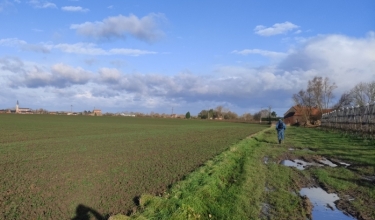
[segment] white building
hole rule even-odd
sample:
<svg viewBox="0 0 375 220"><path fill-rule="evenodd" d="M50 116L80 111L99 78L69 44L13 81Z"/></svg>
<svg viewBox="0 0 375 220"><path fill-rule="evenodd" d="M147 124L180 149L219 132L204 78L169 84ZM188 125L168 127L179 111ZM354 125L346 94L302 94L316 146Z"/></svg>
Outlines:
<svg viewBox="0 0 375 220"><path fill-rule="evenodd" d="M17 101L15 111L15 113L20 114L28 114L32 113L31 109L29 108L21 108L19 107L19 103L17 99Z"/></svg>

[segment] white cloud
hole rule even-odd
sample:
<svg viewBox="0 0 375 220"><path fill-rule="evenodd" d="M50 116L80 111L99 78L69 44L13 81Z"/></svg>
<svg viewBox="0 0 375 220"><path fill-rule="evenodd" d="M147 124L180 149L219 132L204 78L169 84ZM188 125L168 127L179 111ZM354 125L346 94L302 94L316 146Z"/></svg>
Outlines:
<svg viewBox="0 0 375 220"><path fill-rule="evenodd" d="M288 22L281 23L277 23L275 24L271 27L266 27L262 25L259 25L254 28L255 33L262 36L270 36L274 35L283 34L294 29L298 28L299 26L287 21Z"/></svg>
<svg viewBox="0 0 375 220"><path fill-rule="evenodd" d="M30 0L29 3L30 4L35 8L57 8L56 4L46 1L32 0Z"/></svg>
<svg viewBox="0 0 375 220"><path fill-rule="evenodd" d="M136 49L116 48L105 50L96 46L96 44L90 43L77 43L75 44L64 44L50 45L49 47L54 49L58 49L66 53L84 54L89 55L118 55L137 56L151 54L157 54L157 52L141 50Z"/></svg>
<svg viewBox="0 0 375 220"><path fill-rule="evenodd" d="M360 82L375 81L375 36L370 33L364 38L353 38L342 35L324 35L311 38L307 40L298 48L291 52L284 61L280 63L279 68L288 71L313 72L317 75L326 76L335 81L338 86L338 91L346 91L350 89Z"/></svg>
<svg viewBox="0 0 375 220"><path fill-rule="evenodd" d="M15 88L24 87L28 88L51 87L62 88L69 87L75 85L82 85L87 83L94 78L94 75L80 67L73 67L62 63L58 63L53 65L49 68L36 64L26 63L17 58L2 58L0 61L0 69L7 72L2 77L6 76L6 80L9 81L10 87Z"/></svg>
<svg viewBox="0 0 375 220"><path fill-rule="evenodd" d="M157 52L149 51L134 49L118 48L114 48L116 49L111 49L107 52L112 55L117 54L121 55L136 56L151 54L157 54Z"/></svg>
<svg viewBox="0 0 375 220"><path fill-rule="evenodd" d="M194 103L210 103L213 108L215 103L224 103L228 106L247 108L254 105L265 106L288 106L293 104L291 98L293 94L306 87L307 81L316 76L329 77L331 81L337 83L336 95L351 89L359 82L369 82L375 80L375 33L371 32L364 38L353 38L342 35L326 35L311 37L294 46L282 59L278 65L259 68L249 67L245 65L236 65L218 66L210 75L199 75L186 71L174 75L135 73L127 73L115 68L102 67L95 74L80 67L75 67L64 64L55 64L50 67L26 64L23 60L14 58L0 58L0 65L1 73L0 80L6 91L13 88L12 93L17 89L28 89L28 93L44 88L56 91L56 97L63 96L70 97L79 102L86 102L97 105L105 103L114 106L128 106L142 108L158 108L175 103L181 105L190 106ZM95 44L90 45L82 43L81 45L67 45L65 49L61 45L51 49L56 49L78 53L104 54L112 51L97 48ZM252 53L270 56L270 51L252 49L232 52L245 55ZM0 43L25 44L17 39L2 39ZM83 48L89 51L79 51ZM8 93L0 94L5 97ZM10 86L5 82L11 82Z"/></svg>
<svg viewBox="0 0 375 220"><path fill-rule="evenodd" d="M236 50L232 51L231 53L243 55L254 54L258 54L266 57L277 58L282 58L286 56L288 54L284 53L271 51L256 49L245 49L240 51Z"/></svg>
<svg viewBox="0 0 375 220"><path fill-rule="evenodd" d="M49 53L50 51L46 46L39 44L28 44L26 41L20 40L16 38L8 38L4 39L0 39L0 46L15 47L17 47L25 51L31 51L45 53Z"/></svg>
<svg viewBox="0 0 375 220"><path fill-rule="evenodd" d="M28 87L52 87L63 88L78 84L78 85L82 85L88 83L92 76L89 72L79 67L72 67L65 64L60 63L52 66L50 72L42 72L37 68L33 71L29 71L24 79L24 84Z"/></svg>
<svg viewBox="0 0 375 220"><path fill-rule="evenodd" d="M89 10L90 9L79 7L81 6L65 6L63 7L60 8L64 11L73 12L88 12Z"/></svg>
<svg viewBox="0 0 375 220"><path fill-rule="evenodd" d="M152 54L157 54L157 52L136 49L120 48L114 48L107 50L97 47L97 45L93 43L81 43L83 42L72 44L51 44L47 43L31 44L17 38L6 38L4 39L0 39L0 46L17 47L23 50L28 51L40 52L44 53L48 53L52 50L56 49L66 53L80 54L96 56L99 55L117 55L134 56L138 56Z"/></svg>
<svg viewBox="0 0 375 220"><path fill-rule="evenodd" d="M101 68L99 71L100 77L103 82L110 83L116 83L121 79L122 75L120 71L114 68Z"/></svg>
<svg viewBox="0 0 375 220"><path fill-rule="evenodd" d="M126 16L120 15L112 17L107 18L102 21L91 22L87 22L80 24L73 24L69 27L76 30L78 34L89 37L93 37L99 39L113 39L117 38L124 39L128 34L140 40L148 42L153 42L158 40L165 35L159 28L159 25L165 21L165 18L163 14L150 14L141 18L131 14L132 15Z"/></svg>
<svg viewBox="0 0 375 220"><path fill-rule="evenodd" d="M27 42L22 40L20 40L17 38L7 38L3 39L0 39L0 46L10 46L14 47L16 46L23 45L27 44Z"/></svg>
<svg viewBox="0 0 375 220"><path fill-rule="evenodd" d="M48 45L49 48L54 49L58 49L66 53L82 54L91 55L107 55L108 53L103 49L102 48L98 48L95 44L91 43L77 43L73 44L64 44Z"/></svg>

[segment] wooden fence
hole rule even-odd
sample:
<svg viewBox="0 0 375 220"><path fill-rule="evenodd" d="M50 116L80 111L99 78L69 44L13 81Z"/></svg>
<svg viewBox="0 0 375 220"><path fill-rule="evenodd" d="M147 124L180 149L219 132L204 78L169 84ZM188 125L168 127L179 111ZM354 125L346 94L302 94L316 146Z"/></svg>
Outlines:
<svg viewBox="0 0 375 220"><path fill-rule="evenodd" d="M367 106L348 107L338 110L333 111L322 115L321 126L327 128L331 128L343 130L352 133L359 134L370 137L375 138L375 102L373 103L365 105Z"/></svg>

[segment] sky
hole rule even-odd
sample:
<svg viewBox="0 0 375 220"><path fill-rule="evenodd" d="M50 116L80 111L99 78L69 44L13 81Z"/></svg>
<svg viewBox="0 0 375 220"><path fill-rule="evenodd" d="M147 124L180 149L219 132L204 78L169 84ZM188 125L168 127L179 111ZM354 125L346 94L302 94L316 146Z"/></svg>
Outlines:
<svg viewBox="0 0 375 220"><path fill-rule="evenodd" d="M312 1L289 0L285 1L226 0L210 1L205 0L123 1L61 0L0 0L0 109L14 108L18 99L21 108L44 109L51 111L79 111L100 109L104 112L151 112L184 114L189 111L194 116L202 110L221 106L238 114L255 113L267 108L281 116L293 105L292 95L307 87L307 82L317 76L327 78L338 86L334 92L336 99L359 83L375 81L375 0L356 1L352 0Z"/></svg>

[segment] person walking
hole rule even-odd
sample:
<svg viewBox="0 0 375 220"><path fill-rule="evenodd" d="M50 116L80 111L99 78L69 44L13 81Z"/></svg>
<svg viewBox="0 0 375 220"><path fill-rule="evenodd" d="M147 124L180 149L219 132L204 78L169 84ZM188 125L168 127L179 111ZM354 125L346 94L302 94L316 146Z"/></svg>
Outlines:
<svg viewBox="0 0 375 220"><path fill-rule="evenodd" d="M285 123L280 119L279 120L276 124L276 129L278 137L279 144L281 144L281 143L284 139L284 134L286 127Z"/></svg>

